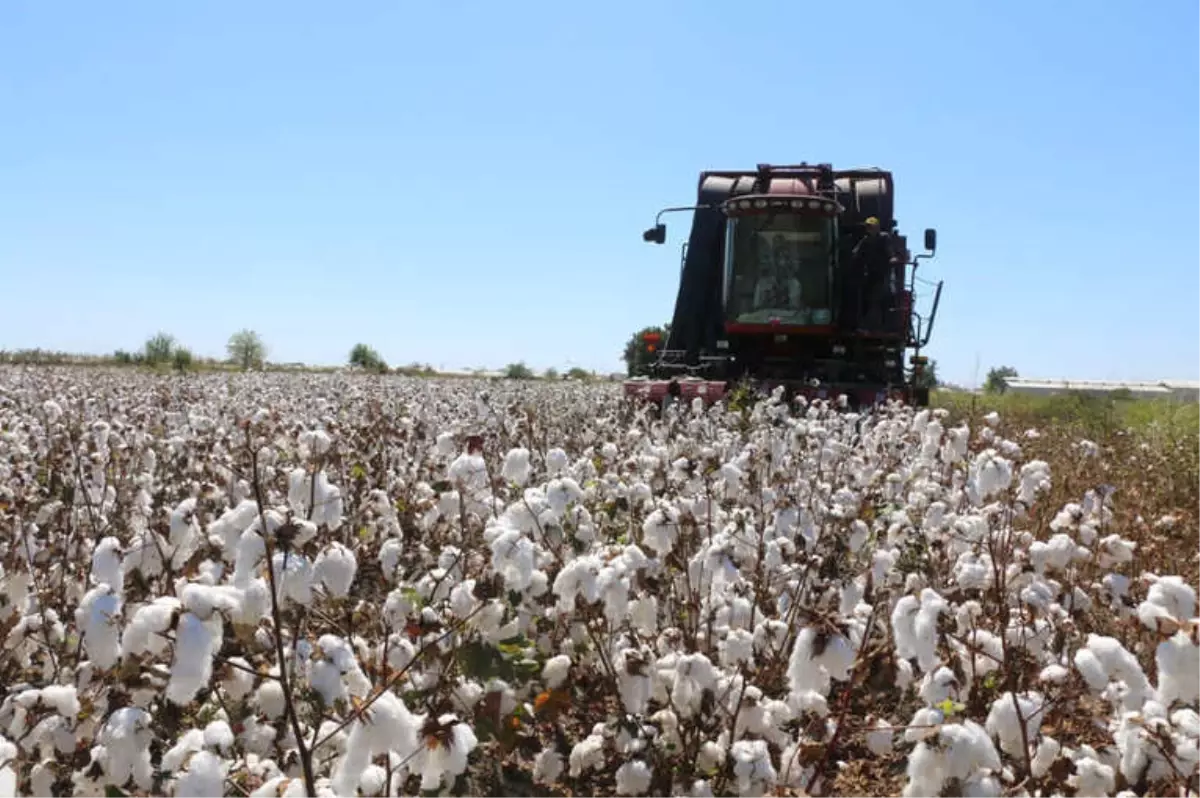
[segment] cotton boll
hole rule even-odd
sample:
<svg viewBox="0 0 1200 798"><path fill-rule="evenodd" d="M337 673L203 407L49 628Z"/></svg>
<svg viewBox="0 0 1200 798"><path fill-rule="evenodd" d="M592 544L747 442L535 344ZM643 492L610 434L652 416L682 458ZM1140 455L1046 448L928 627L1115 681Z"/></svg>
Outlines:
<svg viewBox="0 0 1200 798"><path fill-rule="evenodd" d="M1200 670L1200 648L1192 642L1192 638L1185 632L1179 631L1156 647L1156 663L1158 675L1158 700L1167 705L1177 701L1183 704L1190 704L1200 699L1200 679L1196 678Z"/></svg>
<svg viewBox="0 0 1200 798"><path fill-rule="evenodd" d="M616 773L616 790L619 795L639 796L647 794L652 780L652 772L649 766L643 761L639 759L635 759L626 762L619 767Z"/></svg>
<svg viewBox="0 0 1200 798"><path fill-rule="evenodd" d="M571 663L571 658L564 654L555 656L547 660L543 668L542 677L548 687L554 689L560 687L566 680L568 676Z"/></svg>
<svg viewBox="0 0 1200 798"><path fill-rule="evenodd" d="M212 675L212 659L222 645L222 624L219 615L205 622L191 612L181 615L176 629L175 654L171 670L171 677L166 690L166 698L176 704L187 705L202 688L208 685Z"/></svg>
<svg viewBox="0 0 1200 798"><path fill-rule="evenodd" d="M999 742L1001 749L1007 754L1014 757L1022 757L1023 739L1036 740L1046 709L1046 701L1040 693L1030 692L1014 698L1014 693L1006 692L992 703L986 723L987 732ZM1017 707L1019 703L1020 715L1024 722L1025 731L1022 735L1022 724L1018 719Z"/></svg>
<svg viewBox="0 0 1200 798"><path fill-rule="evenodd" d="M340 543L334 542L318 554L313 569L315 577L331 595L341 598L347 595L353 582L357 566L356 557L352 551Z"/></svg>
<svg viewBox="0 0 1200 798"><path fill-rule="evenodd" d="M569 775L573 778L578 778L586 771L590 769L599 769L603 767L605 762L604 749L604 737L594 731L573 747L569 756Z"/></svg>
<svg viewBox="0 0 1200 798"><path fill-rule="evenodd" d="M1043 778L1057 759L1062 749L1061 745L1052 737L1043 737L1037 745L1035 754L1031 761L1032 775L1036 778Z"/></svg>
<svg viewBox="0 0 1200 798"><path fill-rule="evenodd" d="M534 762L534 771L533 776L535 783L548 786L554 785L564 769L563 756L553 749L544 749L536 755Z"/></svg>
<svg viewBox="0 0 1200 798"><path fill-rule="evenodd" d="M394 693L387 691L378 697L360 720L354 722L345 744L346 750L333 769L331 787L337 795L352 795L357 789L363 774L377 755L392 752L405 759L421 754L419 735L426 719L424 715L413 715ZM431 761L425 761L426 768L422 775L423 784L431 773L440 781L442 775L466 760L463 751L473 749L472 735L462 733L462 723L454 726L451 755L444 751ZM435 752L425 751L425 756Z"/></svg>
<svg viewBox="0 0 1200 798"><path fill-rule="evenodd" d="M529 450L524 448L514 448L507 453L501 471L502 478L523 488L527 484L532 472Z"/></svg>
<svg viewBox="0 0 1200 798"><path fill-rule="evenodd" d="M75 617L76 624L82 631L82 644L89 658L96 667L107 669L115 665L121 655L120 634L121 612L121 600L108 583L101 583L86 594L76 610Z"/></svg>
<svg viewBox="0 0 1200 798"><path fill-rule="evenodd" d="M286 700L282 686L277 679L270 679L263 682L258 688L255 694L255 701L261 711L267 718L272 720L282 717L286 709Z"/></svg>
<svg viewBox="0 0 1200 798"><path fill-rule="evenodd" d="M122 569L122 551L119 539L109 536L104 538L98 543L92 556L91 579L94 585L108 584L115 594L119 596L124 592L124 573Z"/></svg>
<svg viewBox="0 0 1200 798"><path fill-rule="evenodd" d="M868 749L877 756L884 756L890 754L893 750L894 728L885 720L879 718L866 734L866 741Z"/></svg>
<svg viewBox="0 0 1200 798"><path fill-rule="evenodd" d="M644 544L660 557L665 557L672 549L678 533L679 513L673 506L658 507L648 515L642 525L642 533Z"/></svg>
<svg viewBox="0 0 1200 798"><path fill-rule="evenodd" d="M173 624L175 615L183 606L175 596L163 596L146 605L139 607L123 632L121 642L121 653L123 657L136 656L145 653L155 655L168 649L169 642L162 634Z"/></svg>
<svg viewBox="0 0 1200 798"><path fill-rule="evenodd" d="M457 722L455 715L443 715L438 720L439 726L451 728L447 739L440 740L435 744L427 741L423 751L423 762L419 763L422 791L437 790L443 783L448 786L453 785L456 778L466 770L470 753L475 749L478 743L476 736L468 724Z"/></svg>

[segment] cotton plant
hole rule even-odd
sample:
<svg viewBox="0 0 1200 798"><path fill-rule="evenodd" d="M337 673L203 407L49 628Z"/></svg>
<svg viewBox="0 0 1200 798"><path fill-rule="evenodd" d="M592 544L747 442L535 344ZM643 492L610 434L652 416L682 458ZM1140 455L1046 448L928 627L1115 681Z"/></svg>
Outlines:
<svg viewBox="0 0 1200 798"><path fill-rule="evenodd" d="M69 774L75 795L118 790L199 796L237 789L250 795L375 795L491 789L498 745L519 745L521 766L539 787L576 793L716 795L827 794L865 752L904 775L904 794L1127 794L1144 784L1181 786L1198 769L1197 596L1187 577L1148 571L1145 534L1178 535L1190 520L1170 509L1130 524L1119 512L1125 492L1099 483L1055 508L1046 504L1080 470L1106 468L1110 452L1095 442L1076 441L1063 476L1043 445L1056 429L1030 434L994 413L969 426L943 410L896 407L851 414L837 403L765 396L742 412L694 401L657 412L624 406L611 385L505 385L337 375L199 375L185 397L161 392L155 377L27 371L5 373L0 411L0 525L14 532L0 544L0 621L13 683L0 706L0 791L50 794L64 783L59 759L86 751L87 765ZM1054 719L1089 711L1096 739L1074 740Z"/></svg>

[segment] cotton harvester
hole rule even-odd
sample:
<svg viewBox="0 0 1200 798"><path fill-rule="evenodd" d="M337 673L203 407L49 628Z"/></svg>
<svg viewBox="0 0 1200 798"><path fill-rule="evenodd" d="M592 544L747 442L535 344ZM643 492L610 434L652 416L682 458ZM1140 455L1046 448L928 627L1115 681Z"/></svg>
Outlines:
<svg viewBox="0 0 1200 798"><path fill-rule="evenodd" d="M927 319L914 306L916 271L919 259L932 257L936 248L936 230L924 230L924 253L912 259L893 215L893 180L891 172L873 168L835 171L830 165L760 166L754 171L713 171L701 173L696 205L663 209L643 239L660 245L666 241L665 212L693 211L691 234L683 249L680 281L673 317L665 341L651 333L640 344L654 355L624 383L625 396L661 402L666 396L715 402L742 381L766 391L783 385L787 394L821 398L845 394L852 407L867 407L892 398L920 406L927 405L926 358L919 353L931 335L943 284L938 282Z"/></svg>

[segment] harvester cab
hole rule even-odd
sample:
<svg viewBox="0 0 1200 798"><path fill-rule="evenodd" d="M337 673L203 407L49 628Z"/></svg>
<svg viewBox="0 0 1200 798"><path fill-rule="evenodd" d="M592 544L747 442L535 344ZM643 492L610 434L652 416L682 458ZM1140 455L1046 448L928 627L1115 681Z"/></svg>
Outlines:
<svg viewBox="0 0 1200 798"><path fill-rule="evenodd" d="M928 399L921 349L929 342L943 284L937 283L927 318L915 308L917 265L936 253L936 230L924 231L924 252L912 258L893 216L893 175L880 169L834 170L829 164L791 166L759 165L755 171L702 173L696 205L663 209L642 239L659 245L666 241L665 213L692 211L692 228L686 244L674 312L667 337L643 341L653 358L625 384L626 395L657 400L670 396L715 401L741 380L767 390L782 385L789 393L831 398L843 393L856 408L893 398L924 406Z"/></svg>

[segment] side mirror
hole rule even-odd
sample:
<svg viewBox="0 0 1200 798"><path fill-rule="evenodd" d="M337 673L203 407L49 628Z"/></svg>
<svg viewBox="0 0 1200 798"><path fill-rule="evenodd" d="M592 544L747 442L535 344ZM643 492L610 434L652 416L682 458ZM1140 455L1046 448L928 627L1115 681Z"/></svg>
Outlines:
<svg viewBox="0 0 1200 798"><path fill-rule="evenodd" d="M651 243L664 244L666 235L666 228L665 224L659 223L654 227L647 230L643 233L643 241Z"/></svg>
<svg viewBox="0 0 1200 798"><path fill-rule="evenodd" d="M937 231L931 228L924 231L924 248L930 252L935 252L937 244Z"/></svg>

